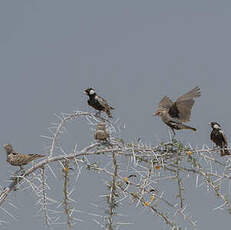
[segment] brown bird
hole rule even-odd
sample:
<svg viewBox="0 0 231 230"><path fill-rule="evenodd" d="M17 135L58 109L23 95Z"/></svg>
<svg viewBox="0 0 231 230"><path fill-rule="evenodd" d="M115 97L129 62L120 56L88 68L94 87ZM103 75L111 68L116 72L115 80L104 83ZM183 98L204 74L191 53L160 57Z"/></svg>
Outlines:
<svg viewBox="0 0 231 230"><path fill-rule="evenodd" d="M88 105L99 111L105 111L108 116L108 117L112 118L111 112L114 108L109 105L106 100L96 94L95 90L93 88L89 88L84 91L84 92L89 96Z"/></svg>
<svg viewBox="0 0 231 230"><path fill-rule="evenodd" d="M6 152L7 156L7 162L14 166L19 166L21 170L22 168L23 170L22 166L25 165L38 158L44 157L46 155L34 154L22 154L15 152L12 146L13 145L7 144L3 146Z"/></svg>
<svg viewBox="0 0 231 230"><path fill-rule="evenodd" d="M194 98L201 96L199 87L196 87L192 89L192 90L181 96L174 102L167 97L167 96L163 97L159 104L158 108L154 115L160 116L163 122L170 127L174 135L175 135L175 131L173 130L189 129L195 131L196 131L196 129L192 127L188 126L182 123L185 122L190 121L191 111L192 107L194 104Z"/></svg>
<svg viewBox="0 0 231 230"><path fill-rule="evenodd" d="M106 141L109 137L109 133L107 129L106 128L106 124L103 122L102 122L98 124L96 130L96 131L94 135L95 140Z"/></svg>
<svg viewBox="0 0 231 230"><path fill-rule="evenodd" d="M230 151L227 149L228 147L227 139L224 133L221 128L220 124L219 124L216 122L212 122L208 124L210 124L213 130L212 131L210 135L210 139L218 146L222 149L220 150L221 156L231 155Z"/></svg>

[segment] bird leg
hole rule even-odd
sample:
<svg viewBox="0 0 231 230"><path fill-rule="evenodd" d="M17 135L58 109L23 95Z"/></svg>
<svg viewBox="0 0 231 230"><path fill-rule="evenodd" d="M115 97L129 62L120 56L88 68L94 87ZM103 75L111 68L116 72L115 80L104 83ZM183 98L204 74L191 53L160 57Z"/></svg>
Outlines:
<svg viewBox="0 0 231 230"><path fill-rule="evenodd" d="M101 117L101 111L97 111L95 115L97 117Z"/></svg>
<svg viewBox="0 0 231 230"><path fill-rule="evenodd" d="M14 173L14 177L17 177L19 173L23 170L23 167L22 169L20 165L20 169L19 169Z"/></svg>
<svg viewBox="0 0 231 230"><path fill-rule="evenodd" d="M170 131L169 133L171 142L173 142L175 140L175 136L176 134L173 128L171 128L172 134Z"/></svg>
<svg viewBox="0 0 231 230"><path fill-rule="evenodd" d="M104 122L106 121L110 123L110 121L106 119L102 116L101 115L101 111L98 111L95 115L95 116Z"/></svg>
<svg viewBox="0 0 231 230"><path fill-rule="evenodd" d="M113 146L110 141L111 140L105 140L103 144L105 144L107 146L113 147Z"/></svg>
<svg viewBox="0 0 231 230"><path fill-rule="evenodd" d="M24 170L23 166L19 166L20 168L19 172L23 172L22 173L21 175L25 174L25 170Z"/></svg>
<svg viewBox="0 0 231 230"><path fill-rule="evenodd" d="M20 168L20 169L15 172L11 178L14 182L16 186L16 183L17 185L20 180L20 177L24 175L25 173L25 171L21 165ZM18 190L17 189L17 188L15 185L14 191ZM21 174L19 173L22 172Z"/></svg>

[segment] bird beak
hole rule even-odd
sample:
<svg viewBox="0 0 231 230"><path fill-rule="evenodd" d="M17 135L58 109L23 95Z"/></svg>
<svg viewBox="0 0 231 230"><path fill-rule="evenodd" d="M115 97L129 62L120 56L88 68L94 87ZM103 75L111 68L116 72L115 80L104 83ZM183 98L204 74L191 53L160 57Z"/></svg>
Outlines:
<svg viewBox="0 0 231 230"><path fill-rule="evenodd" d="M84 90L83 93L86 94L88 93Z"/></svg>
<svg viewBox="0 0 231 230"><path fill-rule="evenodd" d="M158 116L159 114L158 110L157 112L153 113L153 116Z"/></svg>

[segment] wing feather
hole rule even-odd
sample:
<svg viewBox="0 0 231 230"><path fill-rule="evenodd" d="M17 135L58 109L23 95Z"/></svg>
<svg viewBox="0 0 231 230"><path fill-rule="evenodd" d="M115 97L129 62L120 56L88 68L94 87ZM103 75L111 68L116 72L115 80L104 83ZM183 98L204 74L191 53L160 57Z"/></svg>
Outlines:
<svg viewBox="0 0 231 230"><path fill-rule="evenodd" d="M113 108L108 104L106 100L99 96L96 96L96 100L100 103L101 106L105 108L110 110L111 109L115 109Z"/></svg>
<svg viewBox="0 0 231 230"><path fill-rule="evenodd" d="M169 110L173 104L173 102L166 96L164 96L159 103L158 109L165 109Z"/></svg>
<svg viewBox="0 0 231 230"><path fill-rule="evenodd" d="M223 144L222 143L223 146L221 147L226 147L228 145L226 136L222 130L219 130L219 131L222 136Z"/></svg>
<svg viewBox="0 0 231 230"><path fill-rule="evenodd" d="M185 94L179 97L173 105L174 106L177 108L178 112L178 119L179 119L183 122L185 122L190 121L191 111L194 104L195 103L194 98L198 97L201 95L199 87L196 87L194 88Z"/></svg>
<svg viewBox="0 0 231 230"><path fill-rule="evenodd" d="M201 93L200 94L200 89L198 86L194 88L188 92L181 96L176 100L176 102L183 101L191 100L192 99L198 97L200 97Z"/></svg>

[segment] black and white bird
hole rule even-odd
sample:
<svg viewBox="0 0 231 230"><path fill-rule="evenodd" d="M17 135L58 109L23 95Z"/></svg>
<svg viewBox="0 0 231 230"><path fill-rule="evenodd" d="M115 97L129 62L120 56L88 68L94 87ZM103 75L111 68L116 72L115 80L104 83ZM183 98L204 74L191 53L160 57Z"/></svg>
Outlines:
<svg viewBox="0 0 231 230"><path fill-rule="evenodd" d="M227 149L228 147L227 139L224 133L221 128L220 124L216 122L212 122L208 124L210 124L212 128L212 131L210 135L210 139L218 146L222 149L220 150L221 156L231 155L230 151Z"/></svg>
<svg viewBox="0 0 231 230"><path fill-rule="evenodd" d="M93 88L89 88L84 91L89 97L88 104L88 105L99 111L104 111L108 116L108 117L112 118L111 112L114 108L109 105L106 100L96 94L95 90Z"/></svg>
<svg viewBox="0 0 231 230"><path fill-rule="evenodd" d="M182 122L185 122L190 121L191 111L194 104L194 98L200 97L201 93L200 92L200 87L196 87L192 89L192 90L181 96L174 102L167 97L167 96L163 97L159 104L158 108L154 115L159 116L160 116L163 122L170 127L173 132L174 136L175 135L175 131L173 130L189 129L195 131L196 131L196 129L187 125L186 125Z"/></svg>

